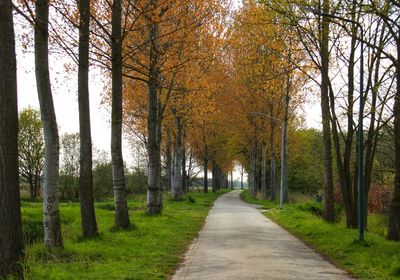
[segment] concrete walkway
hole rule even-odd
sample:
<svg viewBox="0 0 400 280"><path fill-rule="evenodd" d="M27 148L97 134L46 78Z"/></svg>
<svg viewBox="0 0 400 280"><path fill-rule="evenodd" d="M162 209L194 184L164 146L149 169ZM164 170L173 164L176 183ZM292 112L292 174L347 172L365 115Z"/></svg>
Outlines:
<svg viewBox="0 0 400 280"><path fill-rule="evenodd" d="M305 245L299 240L268 219L252 206L241 201L239 197L240 191L234 191L220 197L216 202L208 217L205 225L199 236L191 246L185 257L185 261L172 279L176 280L191 279L189 280L202 279L212 280L229 279L304 279L308 280L315 279L328 279L332 280L341 279L352 279L351 277L325 260L321 256Z"/></svg>

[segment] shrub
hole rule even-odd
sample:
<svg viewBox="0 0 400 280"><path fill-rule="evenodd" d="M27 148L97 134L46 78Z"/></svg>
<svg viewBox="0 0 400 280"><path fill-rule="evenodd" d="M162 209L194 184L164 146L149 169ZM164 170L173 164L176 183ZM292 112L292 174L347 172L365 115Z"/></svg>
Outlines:
<svg viewBox="0 0 400 280"><path fill-rule="evenodd" d="M190 203L195 203L196 202L195 198L191 197L193 196L188 195L187 198Z"/></svg>
<svg viewBox="0 0 400 280"><path fill-rule="evenodd" d="M316 216L321 217L323 216L324 212L324 206L322 203L312 202L306 202L308 203L301 204L297 206L298 209L303 211L308 212ZM336 204L335 205L335 220L338 221L339 221L342 212L342 208L340 205Z"/></svg>

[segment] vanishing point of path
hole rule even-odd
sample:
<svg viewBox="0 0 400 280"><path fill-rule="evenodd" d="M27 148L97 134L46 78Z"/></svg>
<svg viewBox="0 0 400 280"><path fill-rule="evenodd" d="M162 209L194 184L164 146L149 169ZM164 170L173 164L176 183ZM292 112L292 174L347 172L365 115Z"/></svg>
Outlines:
<svg viewBox="0 0 400 280"><path fill-rule="evenodd" d="M297 279L301 280L322 279L336 280L341 279L353 279L345 272L337 268L296 238L264 216L261 212L252 206L241 201L239 197L240 191L233 191L222 196L217 200L206 221L205 225L198 238L191 246L185 257L185 261L173 277L173 280L181 280L186 279L190 280L201 279L213 280L228 279Z"/></svg>

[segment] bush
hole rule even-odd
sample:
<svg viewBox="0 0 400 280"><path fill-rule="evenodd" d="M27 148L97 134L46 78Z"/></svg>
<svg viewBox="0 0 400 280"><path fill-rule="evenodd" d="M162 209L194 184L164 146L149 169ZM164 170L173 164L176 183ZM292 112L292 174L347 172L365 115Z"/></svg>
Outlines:
<svg viewBox="0 0 400 280"><path fill-rule="evenodd" d="M299 192L306 194L316 194L322 190L324 173L323 175L322 136L322 132L312 129L305 129L303 130L291 131L289 137L289 150L292 151L288 156L288 180L289 190Z"/></svg>
<svg viewBox="0 0 400 280"><path fill-rule="evenodd" d="M368 199L368 211L372 213L388 213L389 209L391 193L391 189L387 186L375 184L372 184L369 192Z"/></svg>
<svg viewBox="0 0 400 280"><path fill-rule="evenodd" d="M138 194L142 194L146 193L147 189L147 185L148 179L147 175L142 171L140 170L136 170L131 173L126 174L126 181L127 189L128 193Z"/></svg>
<svg viewBox="0 0 400 280"><path fill-rule="evenodd" d="M308 212L316 216L321 217L323 216L324 212L324 206L322 203L312 202L306 202L308 203L301 204L297 206L298 209L302 211ZM340 219L342 211L342 207L339 205L335 204L335 220L338 221Z"/></svg>

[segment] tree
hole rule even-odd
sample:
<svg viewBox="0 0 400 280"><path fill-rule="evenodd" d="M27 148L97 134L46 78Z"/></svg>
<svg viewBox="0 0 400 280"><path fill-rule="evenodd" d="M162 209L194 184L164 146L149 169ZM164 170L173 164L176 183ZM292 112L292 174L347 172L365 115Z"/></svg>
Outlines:
<svg viewBox="0 0 400 280"><path fill-rule="evenodd" d="M122 69L122 45L121 24L122 0L114 0L112 6L112 28L111 39L112 67L111 71L112 77L112 103L111 138L111 149L113 177L113 182L115 206L115 222L117 227L126 228L130 225L129 217L126 194L126 187L122 151Z"/></svg>
<svg viewBox="0 0 400 280"><path fill-rule="evenodd" d="M161 153L160 141L161 123L159 111L159 104L158 91L160 86L159 83L159 41L159 25L160 15L157 15L158 1L156 0L151 0L149 3L151 13L148 17L149 25L149 41L150 47L149 57L150 61L149 68L148 95L148 141L147 146L149 158L148 187L147 212L150 214L160 214L162 209L162 199L160 186L161 180L161 158L160 151Z"/></svg>
<svg viewBox="0 0 400 280"><path fill-rule="evenodd" d="M18 141L19 155L19 171L21 176L29 183L30 191L30 197L35 198L39 195L41 184L43 167L44 165L44 144L42 124L39 111L29 108L27 108L19 113Z"/></svg>
<svg viewBox="0 0 400 280"><path fill-rule="evenodd" d="M60 183L61 199L73 199L75 200L79 198L79 194L80 160L80 135L77 133L67 134L62 135L61 140L61 146L63 163L62 166L60 179Z"/></svg>
<svg viewBox="0 0 400 280"><path fill-rule="evenodd" d="M24 249L22 231L19 188L18 163L18 123L17 100L17 87L16 64L14 33L12 11L12 2L9 0L2 0L0 3L0 229L0 278L5 278L9 275L13 275L19 278L23 277L22 267L21 263Z"/></svg>
<svg viewBox="0 0 400 280"><path fill-rule="evenodd" d="M97 225L94 208L92 162L92 151L91 128L90 117L89 94L89 37L90 15L90 0L80 0L79 3L80 21L79 28L79 58L78 81L78 94L79 112L80 134L80 192L81 214L81 220L83 236L88 237L96 236L98 234Z"/></svg>
<svg viewBox="0 0 400 280"><path fill-rule="evenodd" d="M44 130L45 148L45 163L43 191L44 205L44 236L46 245L50 247L62 247L62 240L58 199L59 158L59 140L58 129L54 107L49 72L49 55L48 40L49 34L48 30L49 6L49 1L45 0L36 0L35 7L35 11L36 15L34 20L35 38L35 65L36 81L39 99L41 115Z"/></svg>

